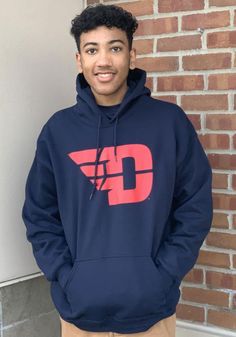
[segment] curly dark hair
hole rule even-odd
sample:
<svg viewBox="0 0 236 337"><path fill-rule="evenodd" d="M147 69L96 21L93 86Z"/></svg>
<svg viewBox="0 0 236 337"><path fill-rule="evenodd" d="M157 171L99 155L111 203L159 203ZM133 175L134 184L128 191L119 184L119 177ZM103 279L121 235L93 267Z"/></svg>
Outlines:
<svg viewBox="0 0 236 337"><path fill-rule="evenodd" d="M95 29L100 26L105 26L109 28L115 27L120 29L126 32L130 50L132 47L133 35L136 30L138 26L137 19L129 12L118 6L114 5L108 5L98 4L96 5L90 5L85 9L71 21L72 26L70 30L71 35L74 37L79 52L80 50L80 36L83 32L87 32L91 30Z"/></svg>

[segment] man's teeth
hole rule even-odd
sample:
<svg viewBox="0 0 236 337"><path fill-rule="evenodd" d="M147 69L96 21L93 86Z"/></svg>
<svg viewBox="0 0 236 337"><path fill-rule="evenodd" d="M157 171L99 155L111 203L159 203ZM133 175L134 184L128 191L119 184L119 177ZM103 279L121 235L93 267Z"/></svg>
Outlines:
<svg viewBox="0 0 236 337"><path fill-rule="evenodd" d="M102 74L98 74L98 76L106 78L107 77L111 76L113 74L111 73L106 73Z"/></svg>

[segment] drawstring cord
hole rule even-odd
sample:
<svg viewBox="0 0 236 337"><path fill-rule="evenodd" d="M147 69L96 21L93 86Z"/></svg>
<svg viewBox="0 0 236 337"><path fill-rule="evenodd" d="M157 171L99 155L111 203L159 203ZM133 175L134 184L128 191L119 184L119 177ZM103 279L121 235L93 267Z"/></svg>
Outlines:
<svg viewBox="0 0 236 337"><path fill-rule="evenodd" d="M99 151L99 144L100 132L101 118L101 114L99 114L99 119L97 131L97 141L96 158L95 171L95 175L94 182L91 194L90 193L90 197L89 199L91 200L93 196L96 189L96 185L97 173L98 162L99 156L98 157Z"/></svg>
<svg viewBox="0 0 236 337"><path fill-rule="evenodd" d="M101 150L99 154L99 147L100 133L101 117L101 114L99 115L99 119L97 131L97 142L96 157L95 170L95 174L93 186L89 199L90 200L92 199L96 189L97 171L99 158L102 151ZM117 162L117 128L118 118L118 114L117 114L114 127L113 136L114 153L115 159Z"/></svg>
<svg viewBox="0 0 236 337"><path fill-rule="evenodd" d="M114 148L114 153L115 159L117 162L117 143L116 145L117 138L116 133L117 135L117 128L118 118L118 114L116 117L114 129L114 136L113 140Z"/></svg>

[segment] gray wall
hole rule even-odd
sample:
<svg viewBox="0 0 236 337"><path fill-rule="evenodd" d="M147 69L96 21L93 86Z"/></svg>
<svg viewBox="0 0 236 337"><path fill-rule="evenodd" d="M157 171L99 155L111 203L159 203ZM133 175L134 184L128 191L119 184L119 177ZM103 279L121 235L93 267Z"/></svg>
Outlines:
<svg viewBox="0 0 236 337"><path fill-rule="evenodd" d="M49 282L42 276L35 278L29 280L0 288L0 325L1 337L60 337L60 323L58 314L55 309L50 297Z"/></svg>
<svg viewBox="0 0 236 337"><path fill-rule="evenodd" d="M57 2L53 0L28 0L14 1L0 0L1 7L0 16L0 39L1 43L0 54L0 133L1 137L0 148L1 155L0 162L1 171L0 188L0 337L60 337L60 321L50 297L50 284L41 273L34 259L31 246L26 240L25 229L21 216L26 178L35 152L36 139L42 126L55 111L74 104L75 100L75 81L77 73L75 58L76 48L75 42L69 33L71 19L80 12L83 6L83 0L61 0Z"/></svg>
<svg viewBox="0 0 236 337"><path fill-rule="evenodd" d="M40 272L34 260L30 244L26 241L24 224L21 218L21 212L24 196L24 189L27 175L35 153L36 139L42 126L55 111L74 104L76 99L75 83L77 72L75 55L76 51L76 45L70 33L71 19L82 10L83 0L62 0L58 1L52 0L18 0L12 1L0 0L1 9L0 14L0 132L1 137L0 146L0 165L1 169L0 190L0 287L16 281L20 278Z"/></svg>

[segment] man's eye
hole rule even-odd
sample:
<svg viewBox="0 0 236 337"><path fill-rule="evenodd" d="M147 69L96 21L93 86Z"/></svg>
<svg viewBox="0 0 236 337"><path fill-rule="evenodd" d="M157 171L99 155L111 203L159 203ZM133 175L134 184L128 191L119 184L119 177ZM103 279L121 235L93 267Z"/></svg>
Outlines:
<svg viewBox="0 0 236 337"><path fill-rule="evenodd" d="M121 51L121 47L112 47L112 51L117 52Z"/></svg>
<svg viewBox="0 0 236 337"><path fill-rule="evenodd" d="M90 50L89 48L86 52L91 55L95 54L96 53L96 49L92 48Z"/></svg>

